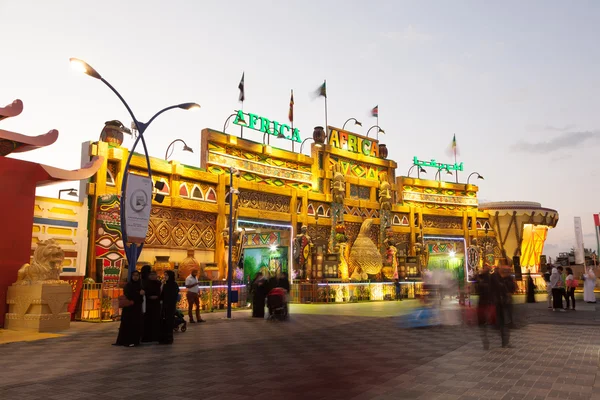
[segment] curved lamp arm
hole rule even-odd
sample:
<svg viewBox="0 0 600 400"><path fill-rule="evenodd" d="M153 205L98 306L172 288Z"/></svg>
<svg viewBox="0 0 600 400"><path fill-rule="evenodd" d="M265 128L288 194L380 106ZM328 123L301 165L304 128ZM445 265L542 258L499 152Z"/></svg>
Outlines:
<svg viewBox="0 0 600 400"><path fill-rule="evenodd" d="M360 122L355 118L349 118L343 125L342 129L344 130L345 129L345 125L349 122L353 120L355 121L355 125L361 126L362 128L362 123Z"/></svg>
<svg viewBox="0 0 600 400"><path fill-rule="evenodd" d="M467 186L469 183L469 179L470 181L471 176L476 175L477 175L477 179L485 180L484 179L484 177L477 172L475 172L471 173L468 177L467 182Z"/></svg>
<svg viewBox="0 0 600 400"><path fill-rule="evenodd" d="M304 139L301 144L300 149L300 153L302 153L303 146L305 142L309 140L313 140L313 141L315 140L311 137Z"/></svg>
<svg viewBox="0 0 600 400"><path fill-rule="evenodd" d="M378 126L379 125L375 125L371 127L367 132L366 137L369 137L369 132L374 128L378 128L377 133L384 133L385 135L385 131Z"/></svg>
<svg viewBox="0 0 600 400"><path fill-rule="evenodd" d="M224 124L223 129L223 133L225 133L227 126L231 118L237 115L237 113L232 113L234 114L229 115Z"/></svg>
<svg viewBox="0 0 600 400"><path fill-rule="evenodd" d="M416 164L413 164L409 169L407 173L407 177L410 177L410 174L412 171L416 166Z"/></svg>
<svg viewBox="0 0 600 400"><path fill-rule="evenodd" d="M187 143L181 139L176 139L172 142L171 142L167 148L165 155L165 161L172 155L173 149L169 155L169 148L170 150L172 146L174 150L174 144L178 142L179 142L183 143L184 147L183 150L185 151L192 152L193 154L193 149L187 145Z"/></svg>

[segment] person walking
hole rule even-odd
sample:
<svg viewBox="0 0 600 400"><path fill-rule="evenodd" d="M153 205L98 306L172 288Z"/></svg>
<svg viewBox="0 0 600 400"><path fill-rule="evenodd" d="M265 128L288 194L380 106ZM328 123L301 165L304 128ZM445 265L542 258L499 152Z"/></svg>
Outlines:
<svg viewBox="0 0 600 400"><path fill-rule="evenodd" d="M569 300L567 296L566 275L562 266L560 266L557 268L560 275L561 285L560 289L561 299L564 298L567 305L567 308L562 308L566 310L568 308ZM562 299L561 302L562 304Z"/></svg>
<svg viewBox="0 0 600 400"><path fill-rule="evenodd" d="M596 284L596 277L592 267L589 267L587 271L584 275L584 301L588 303L596 303L596 299L594 291Z"/></svg>
<svg viewBox="0 0 600 400"><path fill-rule="evenodd" d="M194 269L186 279L185 282L185 286L187 290L186 296L188 304L188 314L190 323L194 323L196 322L193 317L193 310L194 304L196 307L196 318L198 322L205 322L205 320L201 318L200 314L199 287L199 282L197 278L198 271Z"/></svg>
<svg viewBox="0 0 600 400"><path fill-rule="evenodd" d="M479 297L479 301L477 307L477 322L480 330L482 342L484 350L489 350L489 340L487 334L487 325L492 325L496 311L491 288L491 281L490 266L486 263L481 272L477 275L476 280L477 290Z"/></svg>
<svg viewBox="0 0 600 400"><path fill-rule="evenodd" d="M398 301L402 301L401 289L401 285L399 281L400 280L396 278L394 281L395 293L395 299Z"/></svg>
<svg viewBox="0 0 600 400"><path fill-rule="evenodd" d="M124 289L124 295L123 302L128 303L122 305L122 310L121 319L118 336L116 342L112 345L119 346L134 347L139 345L143 326L143 319L142 306L144 291L141 286L140 275L139 271L133 271L130 280L126 285ZM119 301L121 304L121 297Z"/></svg>
<svg viewBox="0 0 600 400"><path fill-rule="evenodd" d="M572 301L572 310L575 311L575 290L577 286L577 283L573 275L573 270L569 267L567 267L566 270L567 275L566 278L566 307L568 310L570 307L570 298Z"/></svg>
<svg viewBox="0 0 600 400"><path fill-rule="evenodd" d="M564 311L562 304L562 293L561 295L562 281L560 275L557 268L553 268L550 278L550 284L552 289L552 293L553 305L552 307L553 311Z"/></svg>
<svg viewBox="0 0 600 400"><path fill-rule="evenodd" d="M553 308L552 301L553 303L552 290L552 285L550 281L552 267L550 264L547 268L546 272L544 274L544 279L546 283L547 297L548 307L549 309Z"/></svg>
<svg viewBox="0 0 600 400"><path fill-rule="evenodd" d="M162 301L162 315L159 338L159 344L172 344L173 342L174 321L175 313L179 296L179 287L175 280L175 273L171 270L167 270L164 275L165 281L162 286L160 297Z"/></svg>
<svg viewBox="0 0 600 400"><path fill-rule="evenodd" d="M515 284L512 278L509 267L501 267L497 273L492 274L490 282L491 284L491 289L496 305L496 312L497 320L500 330L502 345L503 348L511 348L510 339L510 327L513 323L512 316L512 295L515 290Z"/></svg>
<svg viewBox="0 0 600 400"><path fill-rule="evenodd" d="M161 284L155 271L151 271L147 280L142 282L145 294L145 310L143 318L144 322L142 341L146 343L158 341L161 316L161 305L160 300L161 288Z"/></svg>
<svg viewBox="0 0 600 400"><path fill-rule="evenodd" d="M264 318L265 314L265 299L267 295L268 291L268 285L262 273L258 272L256 275L254 280L251 285L252 289L252 318Z"/></svg>

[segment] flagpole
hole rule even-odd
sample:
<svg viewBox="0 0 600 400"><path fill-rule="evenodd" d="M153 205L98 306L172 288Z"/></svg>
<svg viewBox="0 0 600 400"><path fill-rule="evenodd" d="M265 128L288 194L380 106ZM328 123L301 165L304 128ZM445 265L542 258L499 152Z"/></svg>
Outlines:
<svg viewBox="0 0 600 400"><path fill-rule="evenodd" d="M327 94L325 91L325 127L326 139L326 143L328 143L328 124L327 99ZM324 83L326 89L326 80L324 80Z"/></svg>
<svg viewBox="0 0 600 400"><path fill-rule="evenodd" d="M457 164L457 147L455 135L454 133L454 153L455 167ZM455 172L456 178L456 182L458 185L459 181L458 174L459 172L457 168Z"/></svg>
<svg viewBox="0 0 600 400"><path fill-rule="evenodd" d="M243 138L243 125L240 125L241 131L240 138ZM244 105L243 107L244 102L242 99L242 103L241 101L242 104L241 109L243 114Z"/></svg>

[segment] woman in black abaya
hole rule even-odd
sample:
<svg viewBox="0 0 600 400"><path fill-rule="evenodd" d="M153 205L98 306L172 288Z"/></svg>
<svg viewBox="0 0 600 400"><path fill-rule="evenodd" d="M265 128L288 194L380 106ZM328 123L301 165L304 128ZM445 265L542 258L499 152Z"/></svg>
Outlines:
<svg viewBox="0 0 600 400"><path fill-rule="evenodd" d="M133 271L130 281L126 285L124 289L124 296L134 304L127 306L122 309L121 320L118 336L115 345L120 346L134 347L140 344L140 339L142 332L143 321L142 304L144 292L141 285L140 276L139 271Z"/></svg>
<svg viewBox="0 0 600 400"><path fill-rule="evenodd" d="M162 301L162 314L159 339L160 344L173 344L174 317L179 295L179 288L175 280L175 275L173 271L167 270L165 273L165 283L163 284L160 297Z"/></svg>
<svg viewBox="0 0 600 400"><path fill-rule="evenodd" d="M252 290L253 294L252 299L252 317L257 318L264 318L265 314L265 299L268 293L268 285L262 273L258 272L252 284Z"/></svg>
<svg viewBox="0 0 600 400"><path fill-rule="evenodd" d="M160 295L161 291L161 283L158 281L156 272L152 271L148 276L147 280L143 281L143 286L145 293L145 300L146 304L145 308L142 342L151 342L158 341L159 331L160 327L161 313Z"/></svg>

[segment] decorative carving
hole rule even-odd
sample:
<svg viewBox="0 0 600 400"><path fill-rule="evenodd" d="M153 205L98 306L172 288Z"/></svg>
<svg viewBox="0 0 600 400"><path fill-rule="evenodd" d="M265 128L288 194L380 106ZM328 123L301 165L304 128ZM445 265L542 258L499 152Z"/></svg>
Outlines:
<svg viewBox="0 0 600 400"><path fill-rule="evenodd" d="M241 207L263 210L290 213L290 201L289 197L280 195L264 193L252 191L240 191L239 197L238 197Z"/></svg>
<svg viewBox="0 0 600 400"><path fill-rule="evenodd" d="M364 273L371 275L376 275L381 271L382 265L382 257L375 243L369 236L373 237L373 219L366 219L363 223L351 250L349 260L349 265L351 269L361 275ZM378 230L375 228L375 238L378 234Z"/></svg>
<svg viewBox="0 0 600 400"><path fill-rule="evenodd" d="M296 236L294 244L294 256L296 264L296 270L295 277L303 278L310 275L312 264L312 256L313 242L311 237L308 233L308 229L304 224L301 228L301 232Z"/></svg>
<svg viewBox="0 0 600 400"><path fill-rule="evenodd" d="M387 174L382 174L381 181L379 187L379 194L380 210L391 210L392 201L392 197L391 186L387 179Z"/></svg>
<svg viewBox="0 0 600 400"><path fill-rule="evenodd" d="M34 252L33 259L31 264L25 264L18 272L18 278L15 285L26 285L50 283L57 284L69 284L65 281L59 279L62 265L64 258L64 251L53 238L48 240L39 242L37 247Z"/></svg>
<svg viewBox="0 0 600 400"><path fill-rule="evenodd" d="M175 209L157 206L153 206L151 212L149 227L145 242L148 247L171 248L182 248L187 249L192 248L215 249L216 235L215 229L216 223L216 214L199 211Z"/></svg>
<svg viewBox="0 0 600 400"><path fill-rule="evenodd" d="M343 170L340 163L336 163L332 169L333 173L332 186L332 199L334 203L343 204L344 201L346 188L345 187L345 179Z"/></svg>
<svg viewBox="0 0 600 400"><path fill-rule="evenodd" d="M462 229L462 218L458 217L441 216L423 215L423 223L424 227L428 228L449 229Z"/></svg>

